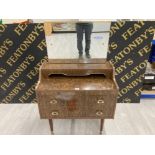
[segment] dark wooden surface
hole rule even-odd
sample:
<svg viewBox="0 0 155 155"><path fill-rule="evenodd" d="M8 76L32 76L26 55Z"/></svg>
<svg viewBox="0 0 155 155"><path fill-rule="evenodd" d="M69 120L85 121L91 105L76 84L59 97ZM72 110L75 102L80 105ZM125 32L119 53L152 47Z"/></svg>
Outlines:
<svg viewBox="0 0 155 155"><path fill-rule="evenodd" d="M103 74L107 77L106 78L112 79L113 72L113 68L111 64L107 61L104 59L52 59L51 61L50 59L48 63L44 63L41 67L40 72L41 72L40 81L45 81L45 79L49 79L49 75L53 75L52 74L56 76L56 74L70 76L84 76L94 74Z"/></svg>
<svg viewBox="0 0 155 155"><path fill-rule="evenodd" d="M104 122L104 119L101 119L100 126L100 134L102 134Z"/></svg>
<svg viewBox="0 0 155 155"><path fill-rule="evenodd" d="M54 134L53 127L53 120L51 119L49 119L49 123L51 132L51 134Z"/></svg>
<svg viewBox="0 0 155 155"><path fill-rule="evenodd" d="M75 60L49 60L49 62L44 64L40 69L39 78L39 82L36 88L36 92L38 101L38 105L41 118L50 119L48 120L55 119L71 119L82 118L101 119L101 126L103 126L103 120L106 118L114 118L114 114L116 106L116 102L118 90L118 88L114 78L114 73L113 68L110 63L103 59L90 59L87 63L83 60ZM50 125L51 127L51 120Z"/></svg>

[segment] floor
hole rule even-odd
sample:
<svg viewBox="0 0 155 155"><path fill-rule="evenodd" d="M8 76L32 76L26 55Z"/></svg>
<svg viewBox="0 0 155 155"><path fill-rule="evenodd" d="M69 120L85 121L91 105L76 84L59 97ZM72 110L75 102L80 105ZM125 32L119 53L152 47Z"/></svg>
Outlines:
<svg viewBox="0 0 155 155"><path fill-rule="evenodd" d="M144 99L146 100L141 100L141 104L122 104L118 103L116 109L115 118L113 119L105 120L103 134L109 135L118 134L126 134L124 135L133 134L155 134L155 100L148 100ZM40 120L39 115L37 104L0 104L0 134L33 135L50 135L50 130L48 120ZM57 134L64 135L69 134L73 135L86 134L91 134L99 135L99 120L54 120L54 133Z"/></svg>

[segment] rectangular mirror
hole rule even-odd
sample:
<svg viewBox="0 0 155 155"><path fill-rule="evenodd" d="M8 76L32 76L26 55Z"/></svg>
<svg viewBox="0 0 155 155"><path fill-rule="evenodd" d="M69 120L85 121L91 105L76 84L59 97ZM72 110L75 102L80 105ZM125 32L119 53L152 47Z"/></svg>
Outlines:
<svg viewBox="0 0 155 155"><path fill-rule="evenodd" d="M52 31L51 35L47 36L47 45L49 58L70 59L81 58L85 59L86 58L106 58L107 56L108 44L109 38L110 26L111 22L109 21L80 21L73 20L69 21L65 21L65 22L60 21L52 22Z"/></svg>

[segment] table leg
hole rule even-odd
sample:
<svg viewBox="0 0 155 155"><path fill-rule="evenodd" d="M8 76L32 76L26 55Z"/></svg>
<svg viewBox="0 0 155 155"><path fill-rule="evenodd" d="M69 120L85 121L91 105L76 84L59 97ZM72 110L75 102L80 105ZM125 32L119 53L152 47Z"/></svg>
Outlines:
<svg viewBox="0 0 155 155"><path fill-rule="evenodd" d="M100 124L100 134L102 134L103 127L104 123L104 119L101 119Z"/></svg>
<svg viewBox="0 0 155 155"><path fill-rule="evenodd" d="M53 132L53 120L51 119L49 119L50 131L51 129L51 134L55 134Z"/></svg>

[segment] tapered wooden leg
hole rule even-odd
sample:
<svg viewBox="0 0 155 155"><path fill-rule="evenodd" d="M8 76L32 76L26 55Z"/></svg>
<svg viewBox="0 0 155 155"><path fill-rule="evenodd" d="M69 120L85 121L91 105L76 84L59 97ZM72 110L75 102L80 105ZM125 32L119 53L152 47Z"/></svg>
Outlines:
<svg viewBox="0 0 155 155"><path fill-rule="evenodd" d="M104 119L101 119L100 124L100 134L102 134L103 127L104 123Z"/></svg>
<svg viewBox="0 0 155 155"><path fill-rule="evenodd" d="M51 119L49 119L49 123L51 132L51 134L54 134L53 129L53 120Z"/></svg>

